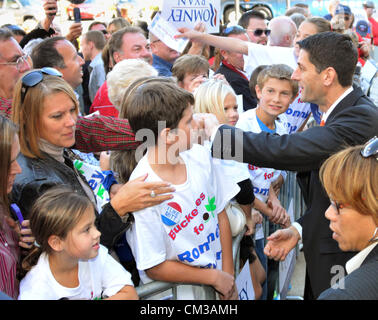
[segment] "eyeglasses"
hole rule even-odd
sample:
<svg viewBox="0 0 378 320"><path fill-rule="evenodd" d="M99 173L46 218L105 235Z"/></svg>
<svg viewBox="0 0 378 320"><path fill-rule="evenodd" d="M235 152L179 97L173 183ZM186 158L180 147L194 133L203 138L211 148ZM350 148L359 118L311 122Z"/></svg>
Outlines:
<svg viewBox="0 0 378 320"><path fill-rule="evenodd" d="M24 54L24 55L19 57L15 62L12 62L0 63L0 65L11 65L16 66L17 69L20 73L23 69L23 67L29 58L29 56L28 54Z"/></svg>
<svg viewBox="0 0 378 320"><path fill-rule="evenodd" d="M345 205L342 204L336 201L332 200L330 200L332 206L335 207L336 210L338 215L340 215L340 210L345 208Z"/></svg>
<svg viewBox="0 0 378 320"><path fill-rule="evenodd" d="M251 29L247 29L247 31L253 32L254 36L261 36L264 32L266 36L269 36L271 32L271 30L269 29L254 29L256 30Z"/></svg>
<svg viewBox="0 0 378 320"><path fill-rule="evenodd" d="M367 158L371 156L375 156L376 160L378 160L378 137L375 136L367 142L361 151L361 155L365 158Z"/></svg>
<svg viewBox="0 0 378 320"><path fill-rule="evenodd" d="M62 74L57 70L53 68L47 67L41 69L37 69L28 73L22 77L21 99L21 103L23 103L28 88L33 87L42 82L44 74L49 75L55 76L62 77Z"/></svg>
<svg viewBox="0 0 378 320"><path fill-rule="evenodd" d="M222 35L226 36L232 33L237 32L246 32L246 30L242 27L238 25L234 25L236 26L232 26L228 27L222 31Z"/></svg>
<svg viewBox="0 0 378 320"><path fill-rule="evenodd" d="M106 30L99 30L105 35L109 34L108 33L108 31Z"/></svg>

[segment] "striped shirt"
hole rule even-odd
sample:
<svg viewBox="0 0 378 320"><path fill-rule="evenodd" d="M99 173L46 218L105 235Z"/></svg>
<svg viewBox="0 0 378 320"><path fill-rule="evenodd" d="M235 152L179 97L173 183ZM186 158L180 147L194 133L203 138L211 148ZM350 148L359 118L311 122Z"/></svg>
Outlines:
<svg viewBox="0 0 378 320"><path fill-rule="evenodd" d="M14 230L10 228L5 219L4 212L0 212L0 291L15 299L18 297L19 285L18 281L16 277L17 271L17 267L20 257L20 252L18 244L18 236Z"/></svg>

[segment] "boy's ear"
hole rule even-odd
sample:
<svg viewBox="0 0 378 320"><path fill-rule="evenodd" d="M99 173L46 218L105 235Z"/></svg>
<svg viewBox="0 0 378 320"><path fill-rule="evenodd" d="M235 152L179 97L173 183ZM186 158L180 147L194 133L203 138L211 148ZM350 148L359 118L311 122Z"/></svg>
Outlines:
<svg viewBox="0 0 378 320"><path fill-rule="evenodd" d="M51 235L48 239L48 243L51 248L55 251L59 251L58 252L63 250L63 245L62 241L59 237L55 235Z"/></svg>
<svg viewBox="0 0 378 320"><path fill-rule="evenodd" d="M177 135L169 128L165 128L161 131L160 135L160 139L167 145L170 145L176 142L177 140Z"/></svg>
<svg viewBox="0 0 378 320"><path fill-rule="evenodd" d="M255 89L256 95L259 100L261 99L261 92L260 88L256 83Z"/></svg>

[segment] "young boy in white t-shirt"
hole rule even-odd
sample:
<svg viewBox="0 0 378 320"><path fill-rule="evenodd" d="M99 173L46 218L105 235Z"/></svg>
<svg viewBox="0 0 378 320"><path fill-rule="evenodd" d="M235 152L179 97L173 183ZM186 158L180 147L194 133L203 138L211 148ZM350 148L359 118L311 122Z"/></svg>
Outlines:
<svg viewBox="0 0 378 320"><path fill-rule="evenodd" d="M134 212L135 221L127 233L127 240L132 250L143 284L153 280L212 286L219 293L221 299L233 299L238 297L234 281L234 267L232 255L232 242L229 222L224 207L240 190L237 184L226 180L213 168L210 152L203 146L192 143L191 135L193 119L192 106L194 102L193 95L168 80L154 79L140 82L126 93L122 108L127 107L127 117L133 130L138 134L138 130L149 128L150 132L145 132L147 152L139 161L130 179L148 173L147 181L169 181L175 187L174 198L159 205ZM195 299L206 298L202 295L194 294ZM186 299L191 298L185 294Z"/></svg>

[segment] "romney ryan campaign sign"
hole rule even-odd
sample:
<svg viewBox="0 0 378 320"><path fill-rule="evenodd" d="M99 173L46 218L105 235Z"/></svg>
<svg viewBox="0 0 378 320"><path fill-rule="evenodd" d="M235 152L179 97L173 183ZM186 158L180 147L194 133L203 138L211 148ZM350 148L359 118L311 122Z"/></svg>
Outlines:
<svg viewBox="0 0 378 320"><path fill-rule="evenodd" d="M161 13L162 17L177 28L184 27L193 28L200 22L204 23L206 26L207 33L218 33L219 31L220 18L221 14L220 7L220 0L163 0L163 8Z"/></svg>

